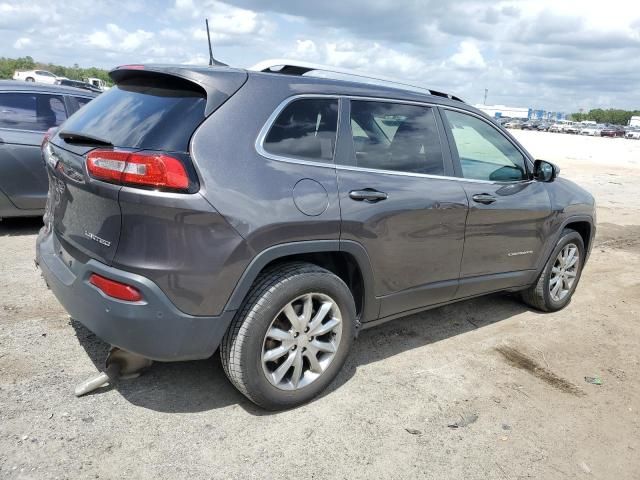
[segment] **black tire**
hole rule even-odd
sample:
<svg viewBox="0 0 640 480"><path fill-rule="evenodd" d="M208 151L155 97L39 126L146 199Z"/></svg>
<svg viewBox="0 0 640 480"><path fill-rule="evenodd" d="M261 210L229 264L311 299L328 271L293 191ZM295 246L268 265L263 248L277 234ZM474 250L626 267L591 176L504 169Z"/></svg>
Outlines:
<svg viewBox="0 0 640 480"><path fill-rule="evenodd" d="M585 249L583 239L579 233L571 229L565 229L562 233L560 238L538 278L535 284L522 292L521 296L524 302L534 308L546 312L558 311L568 305L577 286L580 279L585 258ZM558 301L554 300L551 295L549 285L551 278L551 272L557 257L561 250L570 243L576 244L579 252L579 258L575 280L568 293L564 298Z"/></svg>
<svg viewBox="0 0 640 480"><path fill-rule="evenodd" d="M276 410L291 408L307 402L314 398L328 386L343 366L356 334L356 311L353 297L347 285L338 277L327 270L312 264L298 262L279 265L264 272L259 275L231 324L221 343L220 350L221 360L225 373L234 386L250 400L265 409ZM262 351L266 333L274 319L287 303L300 296L313 292L329 296L339 308L342 318L342 332L339 343L332 361L319 377L304 387L294 390L284 390L277 388L267 379L262 363Z"/></svg>
<svg viewBox="0 0 640 480"><path fill-rule="evenodd" d="M30 77L27 77L25 81L28 82L35 82L34 78Z"/></svg>

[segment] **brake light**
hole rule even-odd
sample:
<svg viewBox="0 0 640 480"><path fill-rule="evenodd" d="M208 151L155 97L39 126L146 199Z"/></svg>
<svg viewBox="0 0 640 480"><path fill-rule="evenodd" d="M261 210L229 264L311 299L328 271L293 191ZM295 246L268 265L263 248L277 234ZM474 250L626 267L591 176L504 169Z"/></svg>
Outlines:
<svg viewBox="0 0 640 480"><path fill-rule="evenodd" d="M41 145L41 150L45 146L48 141L54 136L57 129L57 127L50 127L46 132L43 138Z"/></svg>
<svg viewBox="0 0 640 480"><path fill-rule="evenodd" d="M135 302L142 300L142 295L137 289L129 285L109 279L94 273L89 277L89 282L108 296L121 300Z"/></svg>
<svg viewBox="0 0 640 480"><path fill-rule="evenodd" d="M144 70L144 65L140 64L131 64L129 65L122 65L117 67L117 69L121 69L138 70Z"/></svg>
<svg viewBox="0 0 640 480"><path fill-rule="evenodd" d="M105 150L93 150L87 156L87 170L93 178L113 183L145 185L160 188L183 190L189 188L189 178L184 166L179 159L163 154L157 153L133 153L121 151Z"/></svg>

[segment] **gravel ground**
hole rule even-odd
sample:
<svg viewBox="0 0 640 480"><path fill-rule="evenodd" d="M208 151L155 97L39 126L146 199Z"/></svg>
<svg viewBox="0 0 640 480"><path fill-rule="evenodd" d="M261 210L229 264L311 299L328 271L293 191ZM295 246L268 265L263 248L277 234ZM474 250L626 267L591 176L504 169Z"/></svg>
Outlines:
<svg viewBox="0 0 640 480"><path fill-rule="evenodd" d="M303 407L282 413L264 413L243 398L224 377L218 358L195 362L156 364L138 380L124 381L77 400L73 395L74 386L101 368L108 347L77 322L70 320L41 280L33 262L37 221L13 220L0 223L0 455L0 478L151 478L155 479L268 478L463 478L467 479L570 478L633 479L640 473L640 222L640 142L622 139L592 138L533 132L515 132L533 154L559 163L563 175L588 187L598 198L598 240L572 303L560 313L541 314L524 307L515 296L494 295L414 315L362 333L342 373L323 397ZM584 377L600 377L602 385L587 384Z"/></svg>

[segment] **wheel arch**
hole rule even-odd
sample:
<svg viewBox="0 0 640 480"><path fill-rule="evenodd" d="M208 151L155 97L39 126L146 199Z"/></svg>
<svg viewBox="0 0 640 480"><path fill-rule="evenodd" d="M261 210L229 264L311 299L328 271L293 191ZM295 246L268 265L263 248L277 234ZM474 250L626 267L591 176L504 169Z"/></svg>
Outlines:
<svg viewBox="0 0 640 480"><path fill-rule="evenodd" d="M586 253L590 251L592 239L592 229L593 227L591 221L581 220L574 220L570 219L563 225L563 229L571 229L578 232L581 236L583 241Z"/></svg>
<svg viewBox="0 0 640 480"><path fill-rule="evenodd" d="M245 270L233 291L225 307L225 311L238 310L255 280L262 271L276 264L292 261L305 261L327 269L342 279L347 285L353 294L359 319L362 322L378 319L379 309L379 302L375 296L373 274L370 261L365 249L361 244L351 241L326 240L287 243L273 246L259 253Z"/></svg>
<svg viewBox="0 0 640 480"><path fill-rule="evenodd" d="M563 231L568 228L577 231L582 237L585 247L585 264L588 259L593 243L596 228L594 224L594 220L591 216L585 215L578 215L565 218L560 224L552 238L548 243L544 254L540 259L535 278L537 278L549 259L550 256L562 235Z"/></svg>

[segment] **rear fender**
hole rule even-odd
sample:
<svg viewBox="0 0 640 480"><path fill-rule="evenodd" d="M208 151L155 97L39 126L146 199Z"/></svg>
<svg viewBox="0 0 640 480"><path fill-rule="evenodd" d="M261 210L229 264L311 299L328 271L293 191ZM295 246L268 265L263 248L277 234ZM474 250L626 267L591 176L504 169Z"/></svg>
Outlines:
<svg viewBox="0 0 640 480"><path fill-rule="evenodd" d="M351 254L357 261L364 283L364 302L361 322L376 320L379 314L379 300L375 297L373 274L370 261L365 249L361 244L351 241L327 240L295 242L276 245L265 250L258 254L246 269L237 284L226 306L224 311L234 311L239 309L255 280L263 269L271 262L294 255L304 254L334 252L345 252Z"/></svg>

